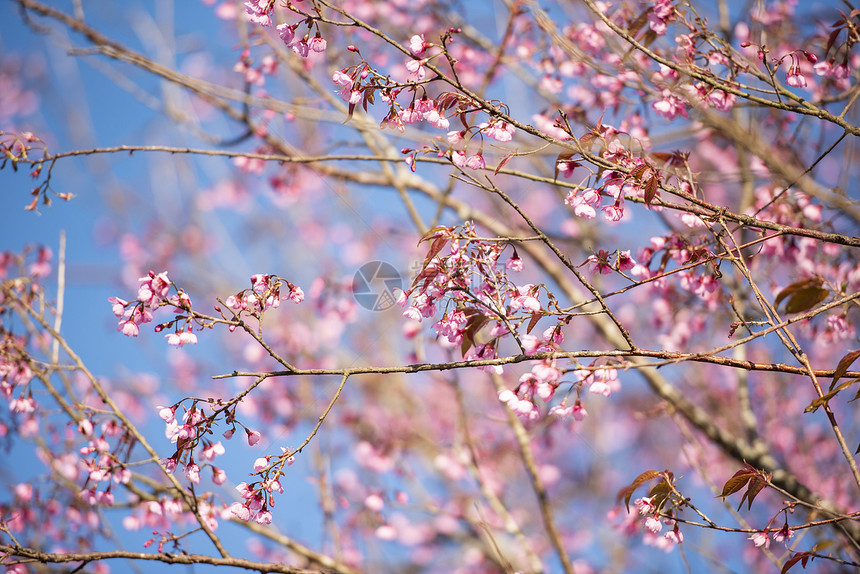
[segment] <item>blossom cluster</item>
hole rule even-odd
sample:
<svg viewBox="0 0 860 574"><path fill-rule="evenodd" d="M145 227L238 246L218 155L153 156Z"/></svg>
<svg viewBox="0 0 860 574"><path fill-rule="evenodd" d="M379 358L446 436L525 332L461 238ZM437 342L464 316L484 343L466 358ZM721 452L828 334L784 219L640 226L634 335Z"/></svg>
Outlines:
<svg viewBox="0 0 860 574"><path fill-rule="evenodd" d="M309 37L311 29L314 25L313 18L309 16L305 21L309 33L302 38L296 39L296 31L300 24L294 24L290 25L283 23L276 26L278 34L285 45L298 55L306 59L311 52L320 53L326 51L327 41L321 36L318 25L315 36ZM276 2L272 0L247 0L244 4L247 20L264 28L271 27Z"/></svg>
<svg viewBox="0 0 860 574"><path fill-rule="evenodd" d="M303 290L294 284L275 275L267 274L255 274L250 277L252 287L228 296L225 300L225 304L239 315L246 314L258 317L267 310L279 307L281 300L289 300L297 304L303 302L305 297ZM285 284L288 292L282 296L281 289Z"/></svg>
<svg viewBox="0 0 860 574"><path fill-rule="evenodd" d="M176 331L165 335L169 344L179 347L189 344L197 344L197 336L193 332L193 325L189 317L183 317L183 313L191 314L191 300L187 293L180 289L167 277L167 271L157 274L151 270L147 276L141 277L136 300L127 301L118 297L111 297L107 300L112 304L112 311L119 320L117 330L130 337L138 337L140 325L153 321L153 311L164 306L173 307L177 317L172 321L158 325L154 328L158 332L175 323L177 327ZM182 329L179 326L179 321L185 319ZM170 296L171 286L177 291Z"/></svg>
<svg viewBox="0 0 860 574"><path fill-rule="evenodd" d="M507 246L504 242L479 241L471 224L466 224L459 232L452 228L439 228L424 238L432 241L428 256L410 289L401 293L398 302L404 308L403 316L418 322L436 315L439 305L444 305L446 310L434 326L437 334L449 345L460 345L465 359L487 359L496 357L496 346L500 338L515 334L519 325L543 314L545 309L540 299L544 286L531 284L517 284L509 278L508 271L517 272L522 269L522 259L515 253L504 264L500 259ZM531 337L516 335L523 349L529 348L533 352L541 345ZM485 325L490 338L489 342L477 343L474 335ZM546 343L561 336L558 329L549 328ZM501 373L501 366L492 366L486 369Z"/></svg>

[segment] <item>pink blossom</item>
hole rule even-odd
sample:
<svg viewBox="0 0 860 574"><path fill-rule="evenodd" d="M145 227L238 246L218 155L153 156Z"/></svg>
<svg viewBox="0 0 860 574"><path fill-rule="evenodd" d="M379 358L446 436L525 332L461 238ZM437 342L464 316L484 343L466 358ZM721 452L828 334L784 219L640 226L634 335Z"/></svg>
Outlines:
<svg viewBox="0 0 860 574"><path fill-rule="evenodd" d="M617 263L619 271L626 271L632 269L636 265L636 261L632 257L629 250L625 251L619 252L617 258Z"/></svg>
<svg viewBox="0 0 860 574"><path fill-rule="evenodd" d="M214 484L219 485L223 484L226 480L227 476L224 470L214 466L212 467L213 473L212 480Z"/></svg>
<svg viewBox="0 0 860 574"><path fill-rule="evenodd" d="M321 53L325 51L327 47L327 43L325 39L318 35L311 38L308 44L310 50L319 53Z"/></svg>
<svg viewBox="0 0 860 574"><path fill-rule="evenodd" d="M487 124L481 124L482 132L488 136L498 141L503 142L511 141L512 137L515 132L515 129L513 125L501 120L496 120Z"/></svg>
<svg viewBox="0 0 860 574"><path fill-rule="evenodd" d="M308 57L310 48L308 43L304 39L291 46L292 51L301 57L305 58Z"/></svg>
<svg viewBox="0 0 860 574"><path fill-rule="evenodd" d="M566 161L561 161L556 164L556 168L561 175L566 178L570 178L573 174L575 169L580 166L578 162Z"/></svg>
<svg viewBox="0 0 860 574"><path fill-rule="evenodd" d="M129 320L130 321L120 322L120 328L122 332L125 336L136 337L139 335L139 327L134 322Z"/></svg>
<svg viewBox="0 0 860 574"><path fill-rule="evenodd" d="M531 312L536 312L540 310L541 306L539 301L535 296L536 290L533 285L527 284L516 288L517 295L512 298L511 303L511 309L516 310L523 308Z"/></svg>
<svg viewBox="0 0 860 574"><path fill-rule="evenodd" d="M481 154L476 154L469 157L466 161L466 166L472 169L476 170L480 170L485 169L486 165L484 159Z"/></svg>
<svg viewBox="0 0 860 574"><path fill-rule="evenodd" d="M709 104L719 111L726 112L731 111L736 101L736 95L720 90L714 89L708 93L707 100Z"/></svg>
<svg viewBox="0 0 860 574"><path fill-rule="evenodd" d="M401 111L399 115L401 121L406 124L409 124L417 122L423 119L423 113L419 111L413 107L409 107Z"/></svg>
<svg viewBox="0 0 860 574"><path fill-rule="evenodd" d="M609 264L605 256L592 255L587 258L586 263L589 263L591 265L590 270L593 273L608 274L612 272L612 269Z"/></svg>
<svg viewBox="0 0 860 574"><path fill-rule="evenodd" d="M451 154L451 158L453 163L458 167L463 168L466 166L466 159L464 151L454 150Z"/></svg>
<svg viewBox="0 0 860 574"><path fill-rule="evenodd" d="M409 74L409 79L413 81L419 81L423 80L426 74L424 67L427 61L423 59L418 60L414 59L411 59L406 62L405 66Z"/></svg>
<svg viewBox="0 0 860 574"><path fill-rule="evenodd" d="M273 6L270 0L247 0L244 4L248 20L251 22L259 24L265 27L270 26L271 23L270 16Z"/></svg>
<svg viewBox="0 0 860 574"><path fill-rule="evenodd" d="M390 525L382 525L377 528L375 532L375 536L381 540L389 541L394 540L397 536L397 531Z"/></svg>
<svg viewBox="0 0 860 574"><path fill-rule="evenodd" d="M255 522L262 524L271 524L272 520L272 515L270 511L264 510L258 514L255 518Z"/></svg>
<svg viewBox="0 0 860 574"><path fill-rule="evenodd" d="M298 304L303 302L305 298L305 294L301 288L292 284L289 284L290 292L289 290L288 298L295 303Z"/></svg>
<svg viewBox="0 0 860 574"><path fill-rule="evenodd" d="M602 381L594 381L589 388L590 393L602 395L608 398L611 394L611 390L608 384Z"/></svg>
<svg viewBox="0 0 860 574"><path fill-rule="evenodd" d="M446 137L447 141L450 146L455 147L461 145L464 141L465 131L449 131Z"/></svg>
<svg viewBox="0 0 860 574"><path fill-rule="evenodd" d="M353 84L353 79L350 75L346 74L346 69L343 70L335 71L331 79L337 84L343 87L351 87Z"/></svg>
<svg viewBox="0 0 860 574"><path fill-rule="evenodd" d="M432 109L425 114L425 120L432 125L437 128L442 129L447 129L449 126L449 120L444 116L444 112L440 112L437 108L433 107Z"/></svg>
<svg viewBox="0 0 860 574"><path fill-rule="evenodd" d="M251 512L249 508L245 505L241 503L236 502L231 505L230 509L234 516L240 520L245 521L250 520L251 516Z"/></svg>
<svg viewBox="0 0 860 574"><path fill-rule="evenodd" d="M97 505L98 501L94 487L80 491L79 496L81 500L90 505Z"/></svg>
<svg viewBox="0 0 860 574"><path fill-rule="evenodd" d="M261 433L254 431L246 430L247 438L248 442L250 446L255 446L261 439Z"/></svg>
<svg viewBox="0 0 860 574"><path fill-rule="evenodd" d="M656 101L652 103L652 107L657 114L671 120L679 117L688 118L684 101L677 96L673 95L668 89L664 89L662 95L662 99Z"/></svg>
<svg viewBox="0 0 860 574"><path fill-rule="evenodd" d="M779 542L784 542L791 539L794 535L794 531L790 530L786 523L781 529L777 531L772 533L772 537L774 541Z"/></svg>
<svg viewBox="0 0 860 574"><path fill-rule="evenodd" d="M220 441L208 444L201 452L201 457L205 460L211 461L217 456L225 454L226 450Z"/></svg>
<svg viewBox="0 0 860 574"><path fill-rule="evenodd" d="M770 540L765 532L760 532L750 535L749 539L753 541L755 547L764 547L765 549L769 548L770 544Z"/></svg>
<svg viewBox="0 0 860 574"><path fill-rule="evenodd" d="M281 24L276 27L280 37L287 46L290 46L294 39L295 35L295 28L286 24Z"/></svg>
<svg viewBox="0 0 860 574"><path fill-rule="evenodd" d="M116 317L122 317L124 313L125 309L128 305L128 302L122 299L115 297L111 297L107 300L113 304L112 311Z"/></svg>
<svg viewBox="0 0 860 574"><path fill-rule="evenodd" d="M368 509L374 512L380 512L384 506L384 502L381 496L376 493L374 493L367 496L364 501L364 506Z"/></svg>
<svg viewBox="0 0 860 574"><path fill-rule="evenodd" d="M424 35L423 34L419 35L414 35L410 38L409 43L409 48L412 54L416 56L420 56L426 51L427 45L424 40Z"/></svg>
<svg viewBox="0 0 860 574"><path fill-rule="evenodd" d="M659 533L662 529L663 525L660 519L654 516L650 516L644 521L645 528L655 534Z"/></svg>
<svg viewBox="0 0 860 574"><path fill-rule="evenodd" d="M191 482L195 484L199 484L200 480L199 473L199 469L198 465L194 464L190 464L185 467L184 472L187 479Z"/></svg>
<svg viewBox="0 0 860 574"><path fill-rule="evenodd" d="M518 255L514 254L506 263L505 268L508 270L516 272L520 272L523 270L524 266L522 259Z"/></svg>
<svg viewBox="0 0 860 574"><path fill-rule="evenodd" d="M648 21L650 29L659 36L665 35L667 30L667 24L675 19L675 9L671 4L671 0L656 0L654 5L648 13Z"/></svg>
<svg viewBox="0 0 860 574"><path fill-rule="evenodd" d="M616 204L612 205L608 205L601 208L607 221L614 222L620 221L623 217L624 213L623 208Z"/></svg>
<svg viewBox="0 0 860 574"><path fill-rule="evenodd" d="M154 272L150 271L148 276L138 279L141 283L138 292L138 298L143 304L154 307L167 298L170 285L170 281L167 276L167 272L163 272L157 275Z"/></svg>
<svg viewBox="0 0 860 574"><path fill-rule="evenodd" d="M800 71L799 67L793 65L789 70L786 75L786 82L789 86L799 88L803 88L807 87L807 82L805 77Z"/></svg>

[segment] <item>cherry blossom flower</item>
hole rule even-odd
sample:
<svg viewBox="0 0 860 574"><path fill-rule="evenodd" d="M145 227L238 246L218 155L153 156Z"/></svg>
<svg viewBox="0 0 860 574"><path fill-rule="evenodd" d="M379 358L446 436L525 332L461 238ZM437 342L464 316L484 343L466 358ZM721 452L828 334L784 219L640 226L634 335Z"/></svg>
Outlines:
<svg viewBox="0 0 860 574"><path fill-rule="evenodd" d="M466 166L472 169L476 170L480 170L485 169L486 165L484 159L480 153L470 156L466 161Z"/></svg>
<svg viewBox="0 0 860 574"><path fill-rule="evenodd" d="M267 27L271 25L270 15L273 8L273 3L269 0L247 0L244 4L248 20L251 22L256 23L262 26Z"/></svg>
<svg viewBox="0 0 860 574"><path fill-rule="evenodd" d="M409 74L409 79L412 81L419 81L423 80L426 74L423 66L427 63L427 59L411 59L406 62L405 66Z"/></svg>
<svg viewBox="0 0 860 574"><path fill-rule="evenodd" d="M416 56L421 56L425 51L428 46L424 40L424 35L423 34L419 35L414 35L410 38L409 43L409 48L412 54Z"/></svg>
<svg viewBox="0 0 860 574"><path fill-rule="evenodd" d="M512 137L515 132L514 126L502 120L496 120L489 123L484 123L479 126L484 134L498 141L503 142L511 141Z"/></svg>
<svg viewBox="0 0 860 574"><path fill-rule="evenodd" d="M306 58L308 57L310 49L308 42L304 40L300 40L299 42L294 43L291 47L292 51L301 57Z"/></svg>
<svg viewBox="0 0 860 574"><path fill-rule="evenodd" d="M648 23L651 30L659 36L665 35L667 30L667 24L674 20L675 16L675 9L671 4L671 0L656 0L653 7L648 11Z"/></svg>
<svg viewBox="0 0 860 574"><path fill-rule="evenodd" d="M136 337L139 335L139 328L137 324L130 320L128 321L120 322L119 328L125 336Z"/></svg>
<svg viewBox="0 0 860 574"><path fill-rule="evenodd" d="M786 523L781 529L777 531L772 533L772 537L774 541L779 542L784 542L791 539L794 535L794 531L791 530Z"/></svg>
<svg viewBox="0 0 860 574"><path fill-rule="evenodd" d="M805 76L800 72L800 68L797 66L792 66L789 70L786 75L786 82L789 86L799 88L803 88L807 87L807 82Z"/></svg>
<svg viewBox="0 0 860 574"><path fill-rule="evenodd" d="M664 538L668 541L674 544L681 544L683 541L683 534L676 526L676 528L664 534Z"/></svg>
<svg viewBox="0 0 860 574"><path fill-rule="evenodd" d="M250 520L251 516L251 512L249 507L242 503L236 502L231 505L230 510L239 520L246 521Z"/></svg>
<svg viewBox="0 0 860 574"><path fill-rule="evenodd" d="M655 534L659 533L662 529L663 525L660 519L652 515L646 518L644 525L650 531Z"/></svg>
<svg viewBox="0 0 860 574"><path fill-rule="evenodd" d="M327 46L327 41L318 34L310 39L308 43L309 49L314 52L321 53L325 51Z"/></svg>
<svg viewBox="0 0 860 574"><path fill-rule="evenodd" d="M255 446L261 439L261 433L254 431L246 430L247 438L249 446Z"/></svg>
<svg viewBox="0 0 860 574"><path fill-rule="evenodd" d="M280 37L286 46L290 46L295 38L295 27L284 24L279 24L276 28Z"/></svg>
<svg viewBox="0 0 860 574"><path fill-rule="evenodd" d="M757 548L764 547L765 549L769 548L770 544L770 540L765 532L759 532L751 535L749 538Z"/></svg>
<svg viewBox="0 0 860 574"><path fill-rule="evenodd" d="M540 310L541 306L540 302L535 296L536 290L532 284L527 284L516 288L517 295L511 298L511 309L516 310L523 308L531 312L536 312Z"/></svg>
<svg viewBox="0 0 860 574"><path fill-rule="evenodd" d="M505 268L508 270L516 272L520 272L523 270L524 266L522 259L515 253L506 263Z"/></svg>
<svg viewBox="0 0 860 574"><path fill-rule="evenodd" d="M652 103L652 107L657 114L671 120L679 116L684 118L688 117L685 104L683 100L677 96L672 94L668 89L664 89L662 93L662 99L656 101Z"/></svg>
<svg viewBox="0 0 860 574"><path fill-rule="evenodd" d="M451 158L453 163L458 167L463 168L466 166L466 157L464 151L454 150L451 154Z"/></svg>
<svg viewBox="0 0 860 574"><path fill-rule="evenodd" d="M227 476L224 470L217 467L212 467L213 472L212 481L214 484L219 485L223 484L226 480Z"/></svg>

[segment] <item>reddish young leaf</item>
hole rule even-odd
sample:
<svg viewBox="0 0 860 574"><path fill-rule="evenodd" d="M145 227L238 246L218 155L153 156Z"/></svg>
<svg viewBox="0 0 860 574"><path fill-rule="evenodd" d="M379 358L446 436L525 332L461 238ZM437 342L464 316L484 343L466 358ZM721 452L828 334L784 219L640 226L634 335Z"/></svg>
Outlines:
<svg viewBox="0 0 860 574"><path fill-rule="evenodd" d="M463 331L463 338L461 344L461 354L465 355L469 348L474 345L475 334L488 323L489 319L484 315L474 310L468 310L469 316L466 326Z"/></svg>
<svg viewBox="0 0 860 574"><path fill-rule="evenodd" d="M823 282L822 278L817 276L796 281L787 286L778 293L773 305L777 308L784 299L804 289L821 286Z"/></svg>
<svg viewBox="0 0 860 574"><path fill-rule="evenodd" d="M631 484L620 491L617 496L617 500L621 500L623 498L627 509L629 512L629 501L636 489L644 483L661 475L660 471L652 470L642 472Z"/></svg>
<svg viewBox="0 0 860 574"><path fill-rule="evenodd" d="M448 237L444 236L439 236L433 241L426 257L423 264L424 266L428 265L431 260L437 255L448 242Z"/></svg>
<svg viewBox="0 0 860 574"><path fill-rule="evenodd" d="M645 187L644 198L646 205L650 206L651 203L655 197L658 187L658 178L655 176L651 176L648 180Z"/></svg>
<svg viewBox="0 0 860 574"><path fill-rule="evenodd" d="M527 326L527 334L529 334L543 315L542 313L533 313L531 318Z"/></svg>
<svg viewBox="0 0 860 574"><path fill-rule="evenodd" d="M767 481L761 475L756 475L750 479L748 489L744 494L739 505L738 511L746 498L748 504L748 510L750 510L754 499L763 488L767 485Z"/></svg>
<svg viewBox="0 0 860 574"><path fill-rule="evenodd" d="M846 354L839 362L835 370L833 378L830 387L831 391L832 390L838 379L846 373L848 369L859 356L860 358L860 350L855 350Z"/></svg>
<svg viewBox="0 0 860 574"><path fill-rule="evenodd" d="M807 311L828 297L830 293L828 289L820 287L808 287L798 291L790 296L785 307L786 312L792 314Z"/></svg>
<svg viewBox="0 0 860 574"><path fill-rule="evenodd" d="M725 484L721 493L718 497L724 498L739 491L744 487L751 477L754 470L750 469L743 469L736 472Z"/></svg>
<svg viewBox="0 0 860 574"><path fill-rule="evenodd" d="M441 234L444 235L449 233L452 231L452 227L442 226L437 226L427 231L421 238L418 243L419 246L422 243L431 239L434 239Z"/></svg>
<svg viewBox="0 0 860 574"><path fill-rule="evenodd" d="M658 512L659 512L668 499L671 492L670 485L664 479L653 486L649 491L648 496L651 500L651 504L653 504Z"/></svg>
<svg viewBox="0 0 860 574"><path fill-rule="evenodd" d="M640 181L642 180L644 175L650 168L646 164L641 164L630 171L630 176L635 178Z"/></svg>
<svg viewBox="0 0 860 574"><path fill-rule="evenodd" d="M830 51L838 36L842 29L840 26L841 22L836 22L833 27L835 28L829 35L824 54L825 59ZM835 27L839 25L840 27Z"/></svg>
<svg viewBox="0 0 860 574"><path fill-rule="evenodd" d="M770 477L768 474L756 469L748 464L745 464L743 468L735 473L725 484L721 493L718 497L724 498L741 490L747 485L747 489L744 494L738 507L738 511L746 499L748 503L748 509L751 509L752 502L759 492L768 484Z"/></svg>
<svg viewBox="0 0 860 574"><path fill-rule="evenodd" d="M494 175L497 175L500 170L516 155L514 154L508 154L502 158L502 159L498 164L494 171ZM556 166L556 176L557 178L558 169Z"/></svg>
<svg viewBox="0 0 860 574"><path fill-rule="evenodd" d="M787 572L795 565L800 561L802 566L805 569L808 562L815 558L814 554L810 552L796 552L790 559L786 561L781 571L781 574L785 574Z"/></svg>

